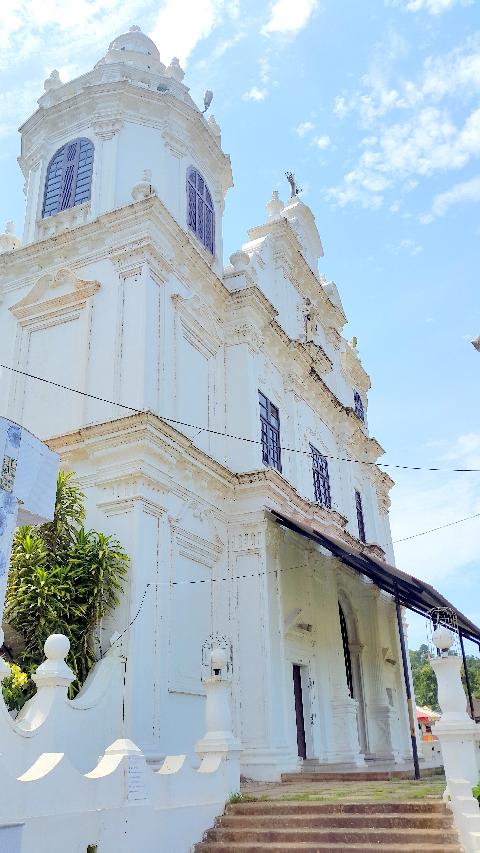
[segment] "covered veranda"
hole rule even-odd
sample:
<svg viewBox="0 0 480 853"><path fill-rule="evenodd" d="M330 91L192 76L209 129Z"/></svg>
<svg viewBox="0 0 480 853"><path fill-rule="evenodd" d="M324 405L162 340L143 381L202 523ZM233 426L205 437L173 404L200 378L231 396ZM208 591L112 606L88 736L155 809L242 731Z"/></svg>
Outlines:
<svg viewBox="0 0 480 853"><path fill-rule="evenodd" d="M346 543L313 525L310 525L272 509L267 509L267 515L274 523L290 530L316 543L349 568L368 578L380 589L392 596L395 602L396 616L401 649L403 672L408 708L414 770L416 779L420 778L420 773L416 734L417 729L414 698L412 697L408 661L402 617L402 607L420 615L427 617L433 608L448 608L454 611L457 620L460 644L465 674L468 701L471 717L475 719L474 704L469 677L464 645L465 639L477 644L480 650L480 629L458 610L431 585L402 571L371 554L367 554L364 549Z"/></svg>

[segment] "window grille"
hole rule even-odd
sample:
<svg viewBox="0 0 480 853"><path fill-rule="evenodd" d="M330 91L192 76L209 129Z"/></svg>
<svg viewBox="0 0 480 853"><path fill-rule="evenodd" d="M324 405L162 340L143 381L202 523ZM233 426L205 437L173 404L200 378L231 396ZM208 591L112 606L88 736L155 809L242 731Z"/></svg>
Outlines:
<svg viewBox="0 0 480 853"><path fill-rule="evenodd" d="M65 209L71 208L90 199L93 166L94 150L93 142L86 138L79 138L66 144L55 153L48 166L45 184L44 199L42 213L43 218L56 214Z"/></svg>
<svg viewBox="0 0 480 853"><path fill-rule="evenodd" d="M187 222L188 226L196 235L207 249L214 255L214 209L211 195L204 180L198 171L192 167L189 167L187 175Z"/></svg>
<svg viewBox="0 0 480 853"><path fill-rule="evenodd" d="M314 492L314 500L328 508L331 508L331 496L329 478L328 461L314 446L310 444L310 450L312 458L312 465Z"/></svg>
<svg viewBox="0 0 480 853"><path fill-rule="evenodd" d="M259 390L260 417L261 425L262 459L264 465L273 467L281 472L280 427L279 411Z"/></svg>
<svg viewBox="0 0 480 853"><path fill-rule="evenodd" d="M354 392L354 409L355 413L359 419L363 422L365 421L364 409L362 400L359 393L356 389Z"/></svg>
<svg viewBox="0 0 480 853"><path fill-rule="evenodd" d="M362 503L361 495L359 491L355 489L355 499L356 509L358 528L359 538L362 542L366 543L365 528Z"/></svg>

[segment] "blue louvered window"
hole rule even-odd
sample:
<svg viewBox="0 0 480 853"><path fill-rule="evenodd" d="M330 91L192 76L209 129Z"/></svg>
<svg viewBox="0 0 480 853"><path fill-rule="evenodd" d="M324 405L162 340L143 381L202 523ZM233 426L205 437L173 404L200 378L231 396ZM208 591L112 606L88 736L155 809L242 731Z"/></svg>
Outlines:
<svg viewBox="0 0 480 853"><path fill-rule="evenodd" d="M259 391L260 419L261 429L262 460L264 465L274 468L281 472L282 471L281 460L280 432L280 422L279 411L277 407L273 405L267 397Z"/></svg>
<svg viewBox="0 0 480 853"><path fill-rule="evenodd" d="M90 199L94 151L94 146L88 138L78 138L66 144L55 153L48 166L45 184L44 200L42 212L43 218L56 214L63 210L81 204Z"/></svg>
<svg viewBox="0 0 480 853"><path fill-rule="evenodd" d="M366 541L365 527L361 494L358 490L355 490L355 501L359 538L361 542L365 543Z"/></svg>
<svg viewBox="0 0 480 853"><path fill-rule="evenodd" d="M193 231L207 249L214 255L215 222L214 219L214 209L211 195L203 178L199 172L191 166L187 173L187 222L189 229Z"/></svg>
<svg viewBox="0 0 480 853"><path fill-rule="evenodd" d="M328 508L331 508L331 497L329 477L328 462L325 456L323 456L317 448L310 444L310 451L312 459L312 467L314 491L314 495L315 501Z"/></svg>
<svg viewBox="0 0 480 853"><path fill-rule="evenodd" d="M354 392L354 409L355 413L359 419L363 422L365 421L364 409L362 400L359 393L356 389Z"/></svg>

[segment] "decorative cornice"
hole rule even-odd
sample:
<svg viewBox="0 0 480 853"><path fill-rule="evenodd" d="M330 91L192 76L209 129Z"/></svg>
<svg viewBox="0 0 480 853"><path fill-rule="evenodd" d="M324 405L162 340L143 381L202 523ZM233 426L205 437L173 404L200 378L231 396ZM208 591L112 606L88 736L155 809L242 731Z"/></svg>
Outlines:
<svg viewBox="0 0 480 853"><path fill-rule="evenodd" d="M141 275L144 265L147 264L157 275L163 282L173 270L173 259L166 257L148 238L140 238L111 248L109 252L109 257L121 276Z"/></svg>
<svg viewBox="0 0 480 853"><path fill-rule="evenodd" d="M103 141L112 139L124 126L124 121L121 112L98 112L93 118L92 124L95 135Z"/></svg>
<svg viewBox="0 0 480 853"><path fill-rule="evenodd" d="M7 257L0 255L0 289L11 290L21 288L30 280L33 285L32 270L58 265L58 259L68 256L70 268L74 269L104 258L126 255L135 247L143 246L145 251L149 250L165 263L178 265L180 259L187 276L195 281L198 289L203 289L210 302L213 296L224 304L229 296L229 292L219 277L203 257L193 239L176 221L158 197L153 196L116 209L76 226L73 230L63 228L56 236L54 241L44 238L23 246ZM158 248L167 245L167 241L175 247L175 259L167 259ZM49 218L54 220L79 208L73 208ZM132 227L138 236L136 242L131 240Z"/></svg>
<svg viewBox="0 0 480 853"><path fill-rule="evenodd" d="M343 350L341 354L341 361L342 369L348 381L356 388L365 394L370 389L371 385L370 378L363 367L357 352L349 343L345 342Z"/></svg>
<svg viewBox="0 0 480 853"><path fill-rule="evenodd" d="M123 79L104 80L101 75L113 69L99 67L66 85L54 93L58 101L48 103L33 114L21 127L22 139L22 151L21 166L26 176L30 148L37 144L37 140L51 140L64 133L65 125L72 129L72 133L92 124L92 117L98 116L100 134L113 132L108 123L120 116L125 123L144 124L167 132L166 142L178 151L179 140L177 127L182 133L191 135L190 128L195 122L195 139L191 141L190 148L200 162L212 174L220 174L224 194L233 183L230 159L222 150L216 138L187 93L187 89L181 85L183 96L178 97L170 92L164 93L158 91L152 80L152 87L141 85L132 80L126 79L125 74L132 71L131 67L119 65L124 70ZM104 112L107 116L106 125L102 125ZM174 81L170 81L171 90L176 85ZM173 126L170 138L167 128Z"/></svg>
<svg viewBox="0 0 480 853"><path fill-rule="evenodd" d="M321 377L332 371L333 363L327 355L322 347L312 341L308 341L305 343L299 342L297 346L302 347L307 352L311 359L313 368L319 377Z"/></svg>

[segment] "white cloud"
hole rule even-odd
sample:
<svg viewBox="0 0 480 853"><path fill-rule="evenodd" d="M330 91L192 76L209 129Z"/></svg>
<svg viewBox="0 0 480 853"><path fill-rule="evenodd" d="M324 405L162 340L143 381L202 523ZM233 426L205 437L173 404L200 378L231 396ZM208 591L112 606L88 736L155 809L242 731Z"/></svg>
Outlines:
<svg viewBox="0 0 480 853"><path fill-rule="evenodd" d="M425 11L432 15L438 15L450 9L454 6L458 4L465 6L471 5L472 0L407 0L407 1L404 7L406 11L414 12Z"/></svg>
<svg viewBox="0 0 480 853"><path fill-rule="evenodd" d="M314 138L314 143L322 150L324 150L331 146L331 140L329 136L327 135L323 135L318 137Z"/></svg>
<svg viewBox="0 0 480 853"><path fill-rule="evenodd" d="M299 124L296 129L297 136L303 137L314 129L315 125L311 121L307 121Z"/></svg>
<svg viewBox="0 0 480 853"><path fill-rule="evenodd" d="M289 33L294 34L300 31L306 24L317 7L317 0L275 0L270 9L270 18L261 31L265 34L274 33Z"/></svg>
<svg viewBox="0 0 480 853"><path fill-rule="evenodd" d="M420 220L423 224L427 224L437 217L444 216L452 205L468 202L480 202L480 176L476 176L470 180L456 184L448 190L438 194L434 198L431 213L423 215Z"/></svg>
<svg viewBox="0 0 480 853"><path fill-rule="evenodd" d="M37 57L50 68L69 63L76 52L90 65L90 57L98 58L114 37L127 29L135 20L152 22L151 35L167 62L176 54L184 63L197 43L227 18L234 19L238 14L238 4L222 0L165 0L159 9L149 0L125 0L121 4L116 0L75 0L75 4L68 0L8 0L2 6L2 26L0 30L0 67L6 67ZM76 67L73 73L80 73Z"/></svg>
<svg viewBox="0 0 480 853"><path fill-rule="evenodd" d="M72 50L88 45L88 50L98 50L100 46L106 48L113 37L127 28L140 10L145 6L145 0L128 0L120 6L117 0L96 0L95 4L87 0L76 0L75 4L67 0L31 0L27 3L22 0L11 0L2 6L2 26L0 30L0 62L2 67L6 68L23 61L29 61L34 55L42 58L44 62L51 62L57 66L70 59Z"/></svg>
<svg viewBox="0 0 480 853"><path fill-rule="evenodd" d="M330 199L341 206L353 201L362 203L364 207L379 206L383 201L383 193L401 181L403 191L409 191L417 186L417 178L460 169L467 165L472 158L480 156L480 108L473 110L467 117L463 125L459 127L454 123L448 111L432 107L424 107L405 121L384 126L378 136L378 143L374 146L364 146L357 165L344 176L343 184L329 189L328 194Z"/></svg>
<svg viewBox="0 0 480 853"><path fill-rule="evenodd" d="M339 118L343 118L349 113L350 109L345 96L337 96L334 102L333 113Z"/></svg>
<svg viewBox="0 0 480 853"><path fill-rule="evenodd" d="M229 4L223 0L197 0L193 3L189 0L168 0L159 11L151 33L151 37L161 49L169 51L168 60L174 55L178 57L184 64L198 42L209 35L222 21L227 16Z"/></svg>
<svg viewBox="0 0 480 853"><path fill-rule="evenodd" d="M265 98L267 93L263 90L260 90L257 86L253 85L251 89L244 93L241 97L245 100L263 101Z"/></svg>
<svg viewBox="0 0 480 853"><path fill-rule="evenodd" d="M418 243L412 238L405 238L400 241L399 248L400 250L405 251L412 256L416 256L423 250L423 246Z"/></svg>
<svg viewBox="0 0 480 853"><path fill-rule="evenodd" d="M400 78L392 82L393 59L401 57L403 49L398 47L385 48L382 52L377 49L368 73L361 78L363 86L349 97L345 93L337 97L334 104L334 112L340 119L352 112L357 112L362 125L368 127L378 119L395 110L410 110L429 102L436 103L448 96L471 98L477 97L480 92L480 34L476 33L468 38L464 43L443 54L427 57L424 62L418 80ZM392 35L391 40L394 45L395 41Z"/></svg>
<svg viewBox="0 0 480 853"><path fill-rule="evenodd" d="M414 257L419 254L423 251L423 246L418 243L415 239L411 238L403 238L400 242L393 245L387 245L387 247L393 254L397 254L405 252Z"/></svg>
<svg viewBox="0 0 480 853"><path fill-rule="evenodd" d="M453 446L445 452L444 458L455 463L454 467L476 468L480 468L480 433L467 433L459 436Z"/></svg>
<svg viewBox="0 0 480 853"><path fill-rule="evenodd" d="M36 101L41 93L37 80L31 80L24 83L20 87L6 91L0 91L0 138L17 129L19 125L28 115L32 113L37 106Z"/></svg>

